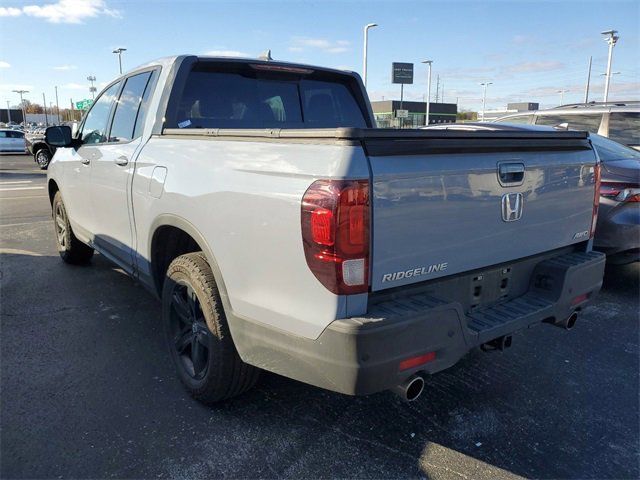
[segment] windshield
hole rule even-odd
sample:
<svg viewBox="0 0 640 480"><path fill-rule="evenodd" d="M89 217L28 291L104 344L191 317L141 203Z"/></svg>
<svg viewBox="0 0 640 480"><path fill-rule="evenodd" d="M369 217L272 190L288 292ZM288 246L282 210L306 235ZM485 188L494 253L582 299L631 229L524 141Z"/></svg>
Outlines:
<svg viewBox="0 0 640 480"><path fill-rule="evenodd" d="M595 134L591 134L590 137L595 148L602 162L628 159L632 159L640 161L640 152L609 139Z"/></svg>

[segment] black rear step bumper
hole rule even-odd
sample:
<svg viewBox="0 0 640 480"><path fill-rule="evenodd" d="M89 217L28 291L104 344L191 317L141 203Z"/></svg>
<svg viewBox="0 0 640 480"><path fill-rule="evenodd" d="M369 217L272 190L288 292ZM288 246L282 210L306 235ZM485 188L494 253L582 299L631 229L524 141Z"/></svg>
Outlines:
<svg viewBox="0 0 640 480"><path fill-rule="evenodd" d="M363 395L389 389L416 373L435 373L453 365L471 349L492 340L541 323L562 320L591 300L601 288L606 256L598 252L575 252L543 260L534 267L528 290L525 294L511 300L476 310L466 316L460 302L447 302L425 293L385 301L372 307L366 317L335 320L315 341L292 336L244 321L231 330L242 360L257 366L316 386L350 395ZM403 360L430 352L436 352L436 359L424 365L401 371L398 364ZM586 294L587 298L572 302Z"/></svg>

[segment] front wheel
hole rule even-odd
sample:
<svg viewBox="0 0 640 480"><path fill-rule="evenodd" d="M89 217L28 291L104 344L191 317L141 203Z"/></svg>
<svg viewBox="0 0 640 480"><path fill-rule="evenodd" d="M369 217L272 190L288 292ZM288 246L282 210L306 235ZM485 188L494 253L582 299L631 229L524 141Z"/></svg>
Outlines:
<svg viewBox="0 0 640 480"><path fill-rule="evenodd" d="M230 334L227 321L213 274L205 257L200 251L183 255L172 261L165 276L162 297L162 313L165 332L170 352L177 369L179 378L193 397L204 403L210 404L236 396L251 388L257 381L260 370L243 362L239 356Z"/></svg>
<svg viewBox="0 0 640 480"><path fill-rule="evenodd" d="M43 148L43 149L38 150L35 155L35 160L38 165L42 170L47 169L51 159L51 155L49 151Z"/></svg>
<svg viewBox="0 0 640 480"><path fill-rule="evenodd" d="M57 249L61 257L66 263L75 264L85 264L93 257L94 250L77 239L72 230L66 210L59 191L55 194L52 206Z"/></svg>

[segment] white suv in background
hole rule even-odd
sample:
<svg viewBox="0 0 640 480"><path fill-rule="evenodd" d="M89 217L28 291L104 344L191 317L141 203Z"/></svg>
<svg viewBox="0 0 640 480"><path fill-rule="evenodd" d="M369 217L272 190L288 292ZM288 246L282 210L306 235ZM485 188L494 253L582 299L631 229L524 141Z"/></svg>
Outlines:
<svg viewBox="0 0 640 480"><path fill-rule="evenodd" d="M568 123L568 128L574 130L584 130L604 136L624 145L640 150L640 100L631 102L610 102L604 103L598 102L564 105L553 109L522 112L498 118L493 122L519 124L530 124L552 126Z"/></svg>

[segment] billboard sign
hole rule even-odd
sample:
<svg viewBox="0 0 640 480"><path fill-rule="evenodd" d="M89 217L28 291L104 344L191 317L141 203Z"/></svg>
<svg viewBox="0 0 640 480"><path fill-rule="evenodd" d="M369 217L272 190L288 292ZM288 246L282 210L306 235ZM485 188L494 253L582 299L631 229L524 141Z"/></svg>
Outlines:
<svg viewBox="0 0 640 480"><path fill-rule="evenodd" d="M413 84L413 63L408 63L392 62L392 83L397 84Z"/></svg>

